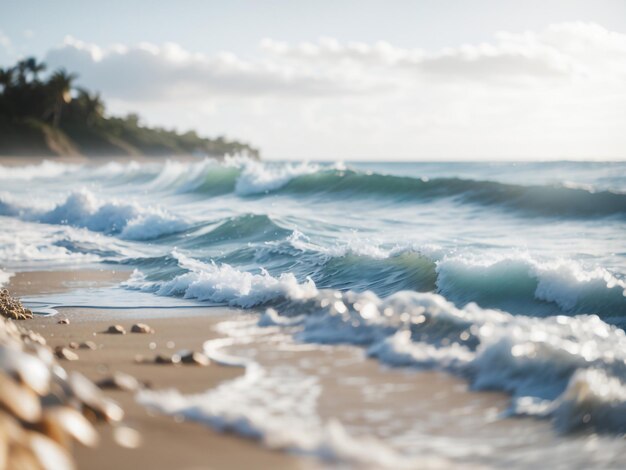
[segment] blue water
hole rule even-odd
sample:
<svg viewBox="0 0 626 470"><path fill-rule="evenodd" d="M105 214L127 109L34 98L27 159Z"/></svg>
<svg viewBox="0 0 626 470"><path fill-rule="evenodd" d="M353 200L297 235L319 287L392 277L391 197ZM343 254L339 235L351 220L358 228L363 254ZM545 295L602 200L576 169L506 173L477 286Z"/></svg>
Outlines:
<svg viewBox="0 0 626 470"><path fill-rule="evenodd" d="M513 395L510 414L548 417L559 433L586 431L619 436L626 432L626 282L626 163L260 163L234 159L222 164L209 160L187 162L69 165L50 163L24 168L0 167L0 266L4 272L65 266L122 266L135 271L121 289L216 304L259 309L271 308L270 324L298 325L296 339L315 344L358 343L371 356L393 366L435 368L465 378L473 388L502 390Z"/></svg>

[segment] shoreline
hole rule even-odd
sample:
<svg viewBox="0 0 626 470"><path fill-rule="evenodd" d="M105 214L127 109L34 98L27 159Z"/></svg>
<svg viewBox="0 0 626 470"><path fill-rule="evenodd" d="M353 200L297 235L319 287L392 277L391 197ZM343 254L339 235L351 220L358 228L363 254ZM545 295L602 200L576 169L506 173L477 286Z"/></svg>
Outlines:
<svg viewBox="0 0 626 470"><path fill-rule="evenodd" d="M216 323L237 314L236 310L218 307L200 307L196 308L172 309L167 319L160 315L152 316L152 309L107 309L59 308L59 313L51 316L35 315L34 319L19 323L42 335L52 349L58 346L67 347L70 342L93 341L98 346L96 350L75 349L80 359L74 361L60 360L61 365L68 371L77 371L95 382L111 376L112 372L123 372L131 375L155 390L175 388L184 393L200 393L243 374L241 369L211 363L208 367L134 362L137 355L143 355L147 361L159 353L170 354L181 349L201 350L204 341L221 336L213 329ZM219 432L199 423L191 422L150 411L135 401L134 392L115 390L103 390L104 394L118 402L126 413L125 423L140 432L143 444L135 449L123 448L114 441L111 430L107 425L97 425L102 440L97 448L91 448L75 445L73 454L79 469L95 470L149 468L153 470L180 469L192 470L222 468L282 468L289 469L318 468L316 462L265 448L255 441ZM91 270L74 271L22 271L12 277L6 287L17 295L33 295L71 290L77 283L96 285L100 287L114 284L130 273L123 271ZM112 324L123 324L129 332L130 326L137 322L145 322L155 329L155 334L137 334L113 335L102 333ZM69 324L58 324L59 319L69 319Z"/></svg>

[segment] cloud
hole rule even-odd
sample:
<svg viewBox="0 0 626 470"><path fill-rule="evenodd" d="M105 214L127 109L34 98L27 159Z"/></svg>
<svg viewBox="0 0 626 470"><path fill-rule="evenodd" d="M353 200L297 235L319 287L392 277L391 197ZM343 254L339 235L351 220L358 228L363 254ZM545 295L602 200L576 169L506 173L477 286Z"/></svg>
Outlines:
<svg viewBox="0 0 626 470"><path fill-rule="evenodd" d="M7 36L0 30L0 47L2 47L7 53L12 54L13 52L13 45L11 39Z"/></svg>
<svg viewBox="0 0 626 470"><path fill-rule="evenodd" d="M173 43L168 43L161 46L145 43L130 47L119 45L103 48L68 37L62 47L51 51L47 54L46 61L52 66L63 66L79 72L82 81L103 90L112 96L132 100L168 99L185 97L196 99L200 96L211 96L216 93L237 96L288 95L330 95L356 92L360 87L332 74L316 73L283 63L265 60L253 62L244 60L231 53L222 53L212 57L190 52Z"/></svg>
<svg viewBox="0 0 626 470"><path fill-rule="evenodd" d="M497 32L487 44L464 44L439 51L397 47L388 43L342 43L330 37L295 45L266 38L260 42L258 57L246 58L227 52L211 56L188 51L173 43L99 46L68 37L63 45L48 52L45 60L52 67L63 66L79 73L82 85L101 90L114 111L138 109L150 122L242 136L261 146L270 155L281 157L388 157L513 158L624 157L626 110L626 36L594 24L576 22L551 25L541 31Z"/></svg>

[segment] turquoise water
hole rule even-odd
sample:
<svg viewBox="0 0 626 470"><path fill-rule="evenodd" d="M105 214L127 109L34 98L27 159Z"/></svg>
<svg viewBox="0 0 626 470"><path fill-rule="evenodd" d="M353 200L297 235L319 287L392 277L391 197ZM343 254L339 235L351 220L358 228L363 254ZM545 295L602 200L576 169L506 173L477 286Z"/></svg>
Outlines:
<svg viewBox="0 0 626 470"><path fill-rule="evenodd" d="M24 168L0 167L0 265L4 272L65 266L121 266L135 270L130 280L118 288L149 295L150 302L178 298L269 312L260 319L268 325L288 325L294 338L309 344L356 344L383 363L404 368L434 368L463 378L475 389L501 390L513 395L509 415L542 417L552 421L557 434L586 432L619 437L626 432L626 299L626 163L260 163L234 159L222 164L200 159L196 162L139 163L78 166L50 163ZM613 440L605 445L625 450Z"/></svg>

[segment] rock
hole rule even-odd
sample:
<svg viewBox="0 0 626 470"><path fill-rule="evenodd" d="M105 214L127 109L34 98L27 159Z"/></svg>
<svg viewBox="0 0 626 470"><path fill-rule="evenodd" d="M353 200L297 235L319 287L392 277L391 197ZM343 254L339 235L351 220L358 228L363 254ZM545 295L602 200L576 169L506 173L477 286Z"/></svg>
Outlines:
<svg viewBox="0 0 626 470"><path fill-rule="evenodd" d="M42 434L35 432L28 432L27 436L30 449L40 463L45 464L34 468L41 468L65 470L71 470L75 468L71 457L68 451L53 440Z"/></svg>
<svg viewBox="0 0 626 470"><path fill-rule="evenodd" d="M100 389L80 373L74 372L69 374L68 383L71 389L72 394L83 404L83 412L88 418L91 417L96 420L111 422L118 422L122 420L124 416L123 410L113 401L104 397Z"/></svg>
<svg viewBox="0 0 626 470"><path fill-rule="evenodd" d="M71 324L70 323L69 319L65 318L60 320L56 323L58 324L65 325Z"/></svg>
<svg viewBox="0 0 626 470"><path fill-rule="evenodd" d="M155 332L151 327L146 324L142 323L138 323L131 326L131 332L134 333L151 334Z"/></svg>
<svg viewBox="0 0 626 470"><path fill-rule="evenodd" d="M181 356L181 362L185 364L204 366L208 366L210 364L210 360L205 354L198 352L191 352Z"/></svg>
<svg viewBox="0 0 626 470"><path fill-rule="evenodd" d="M39 420L41 415L41 406L39 396L29 388L23 385L19 384L11 378L1 373L0 374L0 404L20 420L31 423Z"/></svg>
<svg viewBox="0 0 626 470"><path fill-rule="evenodd" d="M175 354L171 356L158 354L155 358L154 362L158 364L176 364L180 363L181 359L180 356L179 356Z"/></svg>
<svg viewBox="0 0 626 470"><path fill-rule="evenodd" d="M95 350L97 349L97 345L93 342L91 341L86 341L79 344L79 346L80 349L86 349Z"/></svg>
<svg viewBox="0 0 626 470"><path fill-rule="evenodd" d="M106 332L109 334L126 334L126 331L124 327L120 325L110 325Z"/></svg>
<svg viewBox="0 0 626 470"><path fill-rule="evenodd" d="M55 354L58 358L67 360L71 361L78 360L79 356L74 352L69 349L64 347L59 346L55 348Z"/></svg>
<svg viewBox="0 0 626 470"><path fill-rule="evenodd" d="M29 332L24 333L21 335L21 339L26 343L35 343L44 346L46 345L46 342L42 335L39 334L32 331L27 331Z"/></svg>
<svg viewBox="0 0 626 470"><path fill-rule="evenodd" d="M127 391L135 391L139 389L141 385L137 379L131 375L120 372L115 372L112 376L99 381L96 385L103 389L111 389Z"/></svg>
<svg viewBox="0 0 626 470"><path fill-rule="evenodd" d="M79 349L80 346L79 345L77 342L70 342L68 345L69 348L72 349Z"/></svg>
<svg viewBox="0 0 626 470"><path fill-rule="evenodd" d="M113 429L113 437L116 443L121 446L127 448L133 449L139 447L142 442L142 438L140 433L136 430L132 428L125 426L118 426Z"/></svg>
<svg viewBox="0 0 626 470"><path fill-rule="evenodd" d="M17 320L29 319L33 317L33 315L31 311L23 306L21 302L16 298L12 297L9 293L7 289L2 289L0 292L0 315L9 318Z"/></svg>
<svg viewBox="0 0 626 470"><path fill-rule="evenodd" d="M73 408L62 406L55 406L44 410L41 426L42 432L58 443L67 448L69 447L68 438L71 438L86 446L93 447L97 444L99 440L97 432L91 423L79 412Z"/></svg>

